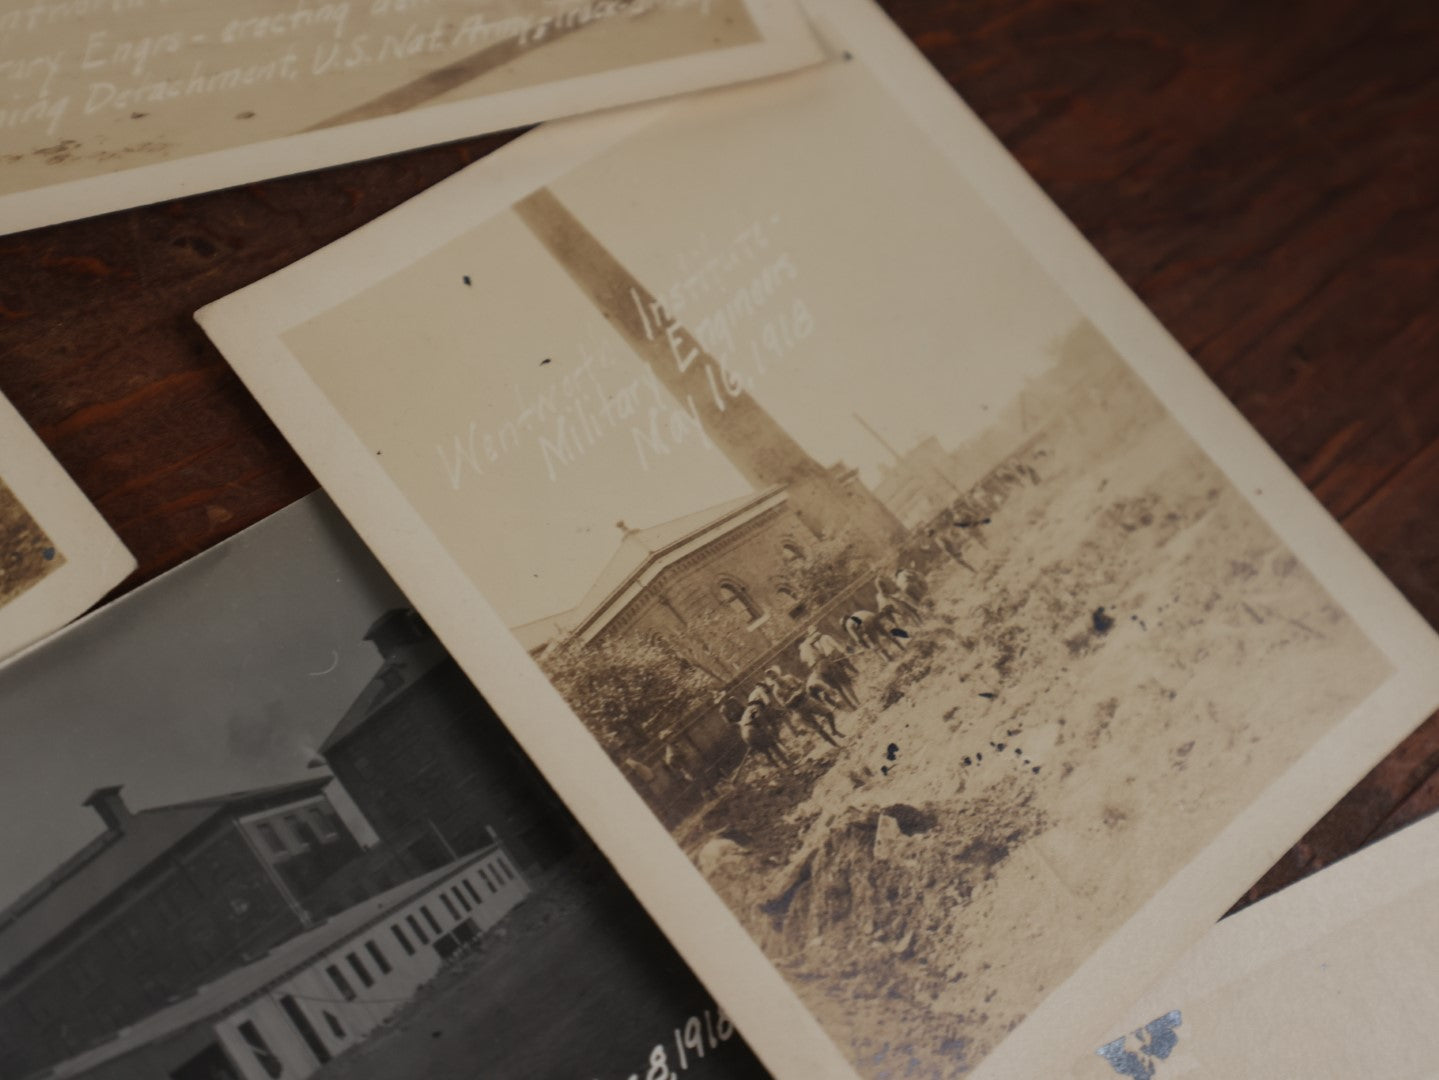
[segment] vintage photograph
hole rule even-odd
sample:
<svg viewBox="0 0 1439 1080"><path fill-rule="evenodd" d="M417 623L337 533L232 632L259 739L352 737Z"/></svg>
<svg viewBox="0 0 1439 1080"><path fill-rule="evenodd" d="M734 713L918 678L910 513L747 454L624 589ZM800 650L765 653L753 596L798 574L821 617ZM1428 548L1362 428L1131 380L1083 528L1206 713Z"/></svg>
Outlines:
<svg viewBox="0 0 1439 1080"><path fill-rule="evenodd" d="M64 563L64 556L0 477L0 608Z"/></svg>
<svg viewBox="0 0 1439 1080"><path fill-rule="evenodd" d="M1392 667L1194 441L854 59L756 101L738 94L656 121L448 244L286 334L285 344L361 441L861 1075L947 1077L967 1073L1291 763L1389 677ZM871 168L847 169L859 146Z"/></svg>
<svg viewBox="0 0 1439 1080"><path fill-rule="evenodd" d="M9 90L0 101L0 207L4 231L311 168L792 69L820 58L802 18L788 0L246 0L217 7L202 0L42 0L0 8L0 79ZM222 152L270 143L258 160ZM417 112L426 114L417 122L356 125Z"/></svg>
<svg viewBox="0 0 1439 1080"><path fill-rule="evenodd" d="M138 591L0 670L0 806L0 1073L7 1077L163 1080L531 1076L626 1080L660 1062L687 1077L764 1078L761 1067L419 617L328 503L315 495Z"/></svg>
<svg viewBox="0 0 1439 1080"><path fill-rule="evenodd" d="M127 576L136 565L122 543L25 420L5 398L0 395L0 661L30 645L79 616Z"/></svg>
<svg viewBox="0 0 1439 1080"><path fill-rule="evenodd" d="M867 3L821 4L834 62L772 82L539 130L348 239L200 313L201 323L719 998L775 1073L810 1077L1012 1077L1065 1067L1433 702L1427 632L1175 344Z"/></svg>

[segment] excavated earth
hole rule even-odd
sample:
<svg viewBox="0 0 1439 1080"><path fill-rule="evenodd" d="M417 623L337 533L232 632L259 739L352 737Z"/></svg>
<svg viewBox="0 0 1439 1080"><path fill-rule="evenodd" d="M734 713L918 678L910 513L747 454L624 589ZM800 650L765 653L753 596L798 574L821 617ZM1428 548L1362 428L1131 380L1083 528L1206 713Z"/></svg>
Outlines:
<svg viewBox="0 0 1439 1080"><path fill-rule="evenodd" d="M805 756L791 773L750 760L705 809L675 829L679 842L839 1044L867 1077L951 1077L965 1074L1257 793L1385 678L1388 665L1218 470L1144 393L1132 387L1124 407L1136 423L1102 439L1084 432L1113 429L1078 415L1048 432L1038 483L1016 489L965 553L974 573L956 564L932 579L935 608L898 662L860 656L861 709L840 719L846 737L837 751L819 742L791 746Z"/></svg>

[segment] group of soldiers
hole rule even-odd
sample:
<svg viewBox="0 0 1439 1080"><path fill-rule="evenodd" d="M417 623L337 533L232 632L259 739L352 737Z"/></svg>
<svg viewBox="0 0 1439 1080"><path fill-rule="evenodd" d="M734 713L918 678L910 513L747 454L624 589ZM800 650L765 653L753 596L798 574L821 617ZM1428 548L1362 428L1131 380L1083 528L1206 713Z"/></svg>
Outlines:
<svg viewBox="0 0 1439 1080"><path fill-rule="evenodd" d="M845 734L837 727L840 712L855 712L861 704L856 685L858 670L853 658L861 652L877 652L886 662L902 656L912 637L910 629L925 623L924 609L930 604L927 584L921 572L912 567L899 570L893 577L881 573L875 580L875 607L855 610L840 620L847 644L816 626L810 627L796 650L803 678L776 665L768 667L741 704L732 696L723 697L720 706L725 719L736 725L747 750L765 757L775 769L791 768L795 759L784 738L803 739L807 730L834 747Z"/></svg>
<svg viewBox="0 0 1439 1080"><path fill-rule="evenodd" d="M795 744L815 736L834 747L846 735L837 727L840 714L859 710L856 658L866 653L878 654L886 664L903 656L918 628L925 624L933 607L927 578L949 564L977 573L966 556L971 545L987 549L985 528L1012 488L1040 482L1039 474L1028 462L1015 458L992 471L981 484L955 498L925 525L917 528L899 554L899 565L893 574L880 573L874 580L874 606L855 609L841 619L834 634L812 625L797 647L798 674L778 664L768 667L742 699L732 691L716 699L722 717L736 728L748 753L765 758L777 770L792 768L796 759ZM667 747L662 761L672 774L686 782L695 778L688 755L673 743Z"/></svg>

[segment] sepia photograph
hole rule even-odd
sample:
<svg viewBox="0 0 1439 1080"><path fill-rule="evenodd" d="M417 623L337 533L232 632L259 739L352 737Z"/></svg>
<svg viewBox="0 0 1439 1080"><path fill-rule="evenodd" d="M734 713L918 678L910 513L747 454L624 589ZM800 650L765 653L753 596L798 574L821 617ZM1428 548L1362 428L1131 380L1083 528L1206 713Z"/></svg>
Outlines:
<svg viewBox="0 0 1439 1080"><path fill-rule="evenodd" d="M0 608L64 563L64 556L0 477L0 561Z"/></svg>
<svg viewBox="0 0 1439 1080"><path fill-rule="evenodd" d="M786 71L820 59L815 43L791 0L250 0L218 7L198 0L41 0L0 10L0 75L10 89L0 108L0 215L6 232L144 202L510 128L557 117ZM266 155L234 153L263 143Z"/></svg>
<svg viewBox="0 0 1439 1080"><path fill-rule="evenodd" d="M8 400L0 396L0 661L21 650L82 614L134 570L135 561L102 517Z"/></svg>
<svg viewBox="0 0 1439 1080"><path fill-rule="evenodd" d="M1091 253L1056 225L1050 262L961 165L993 180L992 147L893 54L855 34L821 70L538 134L329 250L200 314L200 321L567 798L585 799L581 820L628 851L615 862L774 1068L799 1044L793 1001L844 1061L808 1075L951 1077L1017 1075L1013 1061L1069 1061L1095 1031L1184 948L1428 706L1410 698L1382 725L1369 712L1385 693L1429 694L1393 658L1433 648L1402 616L1376 641L1377 606L1351 602L1372 580L1318 509L1127 294L1082 306L1069 290ZM1256 824L1252 808L1265 799L1288 807ZM837 23L868 27L856 3ZM725 915L699 901L691 871Z"/></svg>
<svg viewBox="0 0 1439 1080"><path fill-rule="evenodd" d="M685 1076L761 1079L767 1075L426 626L330 505L317 495L263 522L0 669L0 799L8 824L0 833L0 1061L3 1076L105 1080L563 1076L626 1080L660 1059L685 1062Z"/></svg>

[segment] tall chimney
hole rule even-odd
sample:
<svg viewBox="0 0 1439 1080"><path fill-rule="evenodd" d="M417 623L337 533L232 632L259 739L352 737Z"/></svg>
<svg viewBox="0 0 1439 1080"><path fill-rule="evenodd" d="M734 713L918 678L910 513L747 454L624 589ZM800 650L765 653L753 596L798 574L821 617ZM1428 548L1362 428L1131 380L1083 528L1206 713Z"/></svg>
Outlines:
<svg viewBox="0 0 1439 1080"><path fill-rule="evenodd" d="M887 553L906 536L894 514L860 483L845 484L816 461L757 401L738 377L702 348L692 333L669 315L662 304L548 188L541 187L513 205L512 210L675 399L698 418L709 439L757 491L776 484L788 487L789 503L803 523L819 537L851 529L872 554Z"/></svg>
<svg viewBox="0 0 1439 1080"><path fill-rule="evenodd" d="M108 830L120 831L132 815L121 794L122 785L97 788L82 804L93 808L101 818Z"/></svg>

